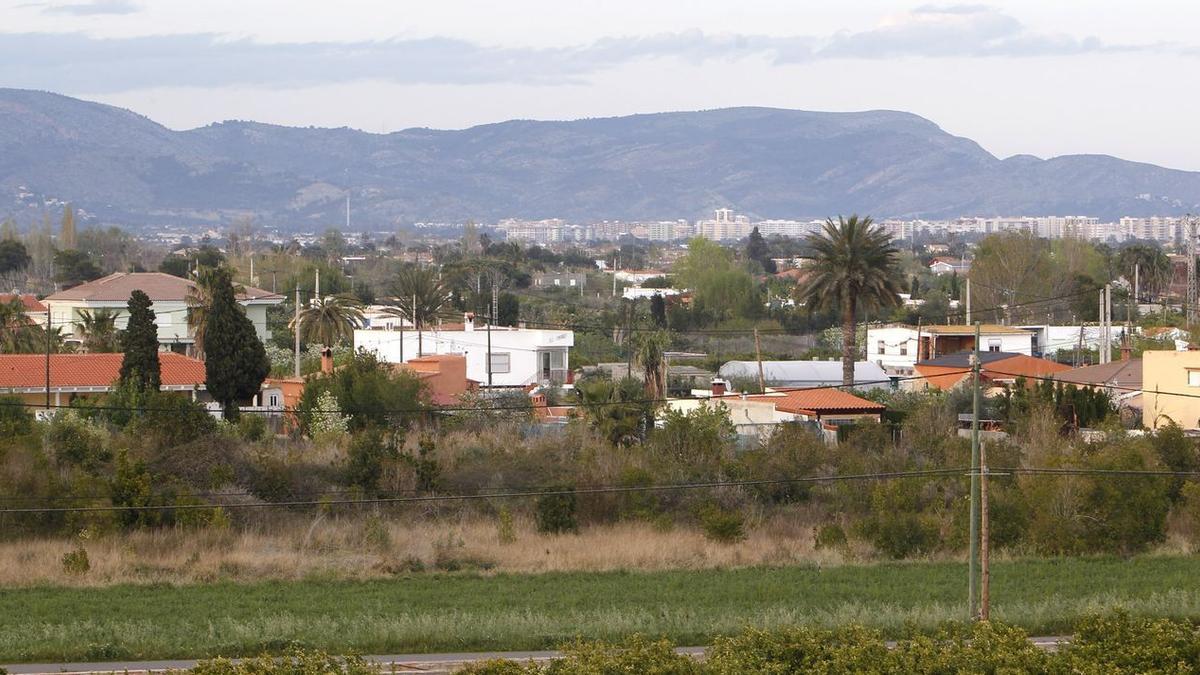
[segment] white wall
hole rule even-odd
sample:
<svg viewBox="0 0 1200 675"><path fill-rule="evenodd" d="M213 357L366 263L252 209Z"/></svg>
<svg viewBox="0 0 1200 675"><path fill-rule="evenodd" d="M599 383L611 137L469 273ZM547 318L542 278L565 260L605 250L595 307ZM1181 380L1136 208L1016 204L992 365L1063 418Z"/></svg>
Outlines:
<svg viewBox="0 0 1200 675"><path fill-rule="evenodd" d="M552 359L551 366L557 377L564 377L569 368L569 349L573 344L573 333L569 331L495 328L491 333L491 350L493 357L492 386L523 386L541 381L543 354L561 354L561 365ZM440 331L427 329L420 334L421 355L460 354L467 358L467 377L488 386L487 360L488 340L486 329L476 328L471 330ZM354 347L376 352L382 360L392 363L401 363L418 356L418 334L411 330L355 330ZM508 366L507 373L503 370L503 355L507 355Z"/></svg>
<svg viewBox="0 0 1200 675"><path fill-rule="evenodd" d="M187 304L183 301L157 301L152 303L151 309L155 312L155 321L158 331L158 340L163 345L179 343L190 344L194 341L190 334L187 322ZM117 330L123 330L127 328L129 316L126 302L110 301L99 302L69 301L58 301L50 304L53 326L62 326L67 334L74 335L77 331L76 323L80 321L80 312L84 310L110 309L119 312L116 322ZM246 309L246 314L253 324L261 340L265 341L271 336L267 326L267 304L242 304Z"/></svg>
<svg viewBox="0 0 1200 675"><path fill-rule="evenodd" d="M915 364L917 351L917 329L906 327L882 327L880 328L869 328L867 332L866 360L876 363L885 368L911 368ZM883 353L879 354L879 341L884 341Z"/></svg>

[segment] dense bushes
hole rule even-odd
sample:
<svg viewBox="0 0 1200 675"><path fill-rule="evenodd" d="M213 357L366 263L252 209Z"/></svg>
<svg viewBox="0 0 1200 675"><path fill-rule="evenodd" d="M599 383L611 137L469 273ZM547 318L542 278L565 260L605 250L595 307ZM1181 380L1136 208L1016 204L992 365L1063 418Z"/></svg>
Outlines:
<svg viewBox="0 0 1200 675"><path fill-rule="evenodd" d="M665 675L718 675L808 673L873 673L903 675L916 674L969 673L1090 674L1193 673L1200 669L1200 632L1187 621L1136 618L1121 613L1087 618L1078 624L1070 642L1051 652L1034 645L1023 630L995 622L948 626L932 635L915 635L888 645L877 632L853 626L835 629L800 627L775 630L749 629L739 635L716 639L702 661L676 652L670 642L635 636L622 643L574 643L564 648L564 658L546 664L496 660L474 665L459 672L475 675L592 675L602 673L655 673Z"/></svg>
<svg viewBox="0 0 1200 675"><path fill-rule="evenodd" d="M344 365L333 373L320 375L310 378L304 389L299 409L301 423L306 432L315 414L320 414L319 398L328 391L338 403L341 412L349 414L349 430L358 431L370 426L406 428L421 415L421 381L407 370L395 371L390 365L380 361L375 355L364 351L358 351Z"/></svg>

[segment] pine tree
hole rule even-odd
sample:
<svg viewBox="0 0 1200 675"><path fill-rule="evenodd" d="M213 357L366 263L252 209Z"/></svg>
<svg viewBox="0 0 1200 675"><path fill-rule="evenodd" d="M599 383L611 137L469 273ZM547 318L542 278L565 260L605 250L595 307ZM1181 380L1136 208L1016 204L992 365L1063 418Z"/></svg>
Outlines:
<svg viewBox="0 0 1200 675"><path fill-rule="evenodd" d="M133 290L127 304L129 319L127 328L122 338L124 354L120 371L120 382L143 390L150 389L159 390L161 374L158 347L158 335L152 303L146 293L140 290Z"/></svg>
<svg viewBox="0 0 1200 675"><path fill-rule="evenodd" d="M263 381L270 372L270 362L253 324L236 301L230 269L226 268L214 269L210 287L211 297L210 304L207 308L205 350L206 385L209 392L223 407L225 419L235 421L239 415L238 402L248 398L259 392Z"/></svg>

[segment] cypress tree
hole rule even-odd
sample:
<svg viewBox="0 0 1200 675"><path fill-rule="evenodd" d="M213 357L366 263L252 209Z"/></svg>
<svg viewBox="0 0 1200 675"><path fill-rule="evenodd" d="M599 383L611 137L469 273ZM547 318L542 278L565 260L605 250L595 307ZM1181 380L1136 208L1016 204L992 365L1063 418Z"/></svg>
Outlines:
<svg viewBox="0 0 1200 675"><path fill-rule="evenodd" d="M209 392L223 407L225 419L236 420L239 414L238 401L249 398L259 392L263 381L270 372L270 361L252 323L236 300L230 272L227 268L219 268L213 272L211 291L211 304L208 310L205 338L206 372L206 385Z"/></svg>
<svg viewBox="0 0 1200 675"><path fill-rule="evenodd" d="M141 390L159 390L161 374L160 369L158 334L152 303L146 293L140 290L133 290L127 304L129 319L127 328L122 338L122 345L124 353L119 377L121 384L131 385Z"/></svg>

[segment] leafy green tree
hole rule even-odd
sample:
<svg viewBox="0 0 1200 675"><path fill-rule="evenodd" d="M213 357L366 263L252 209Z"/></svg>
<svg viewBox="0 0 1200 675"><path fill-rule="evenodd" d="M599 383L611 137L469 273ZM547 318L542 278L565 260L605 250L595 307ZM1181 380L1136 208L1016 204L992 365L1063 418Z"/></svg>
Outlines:
<svg viewBox="0 0 1200 675"><path fill-rule="evenodd" d="M589 425L617 446L628 446L640 441L645 435L646 423L650 415L650 410L643 400L642 384L633 378L625 378L618 383L606 378L588 378L577 383L576 388L582 411Z"/></svg>
<svg viewBox="0 0 1200 675"><path fill-rule="evenodd" d="M881 228L873 226L871 218L853 215L847 219L839 217L837 224L830 219L826 222L823 233L811 235L805 240L812 251L813 261L808 268L809 274L803 285L798 288L798 296L810 313L817 311L841 311L843 385L853 385L856 356L855 339L859 311L872 311L894 306L899 303L899 279L898 252L891 244L889 235Z"/></svg>
<svg viewBox="0 0 1200 675"><path fill-rule="evenodd" d="M74 324L82 340L82 346L85 351L91 353L109 353L117 351L119 344L116 322L120 314L119 311L106 308L100 308L93 310L79 310L79 320Z"/></svg>
<svg viewBox="0 0 1200 675"><path fill-rule="evenodd" d="M300 337L307 342L314 342L330 349L341 340L353 342L353 330L361 325L364 319L360 302L354 297L348 294L338 294L316 299L298 314ZM295 331L296 325L290 326Z"/></svg>
<svg viewBox="0 0 1200 675"><path fill-rule="evenodd" d="M728 249L702 237L691 239L688 245L688 254L677 262L675 276L680 285L692 291L697 312L706 314L718 322L738 317L752 318L762 310L757 287L749 273L737 265Z"/></svg>
<svg viewBox="0 0 1200 675"><path fill-rule="evenodd" d="M664 298L661 294L656 294L650 297L650 312L651 320L657 328L664 329L667 327L667 319L666 302Z"/></svg>
<svg viewBox="0 0 1200 675"><path fill-rule="evenodd" d="M120 373L120 381L142 390L150 389L155 390L159 389L161 382L158 335L152 303L147 294L139 289L132 292L127 304L130 319L121 340L124 353Z"/></svg>
<svg viewBox="0 0 1200 675"><path fill-rule="evenodd" d="M497 302L498 306L497 315L497 325L506 326L515 326L519 323L520 307L519 297L514 294L505 292L498 295Z"/></svg>
<svg viewBox="0 0 1200 675"><path fill-rule="evenodd" d="M349 426L350 431L359 431L371 426L383 428L406 428L419 418L423 408L421 403L422 385L419 379L408 370L394 371L390 365L380 361L374 354L360 350L353 355L349 362L332 373L310 377L305 386L298 409L302 426L307 432L321 409L319 398L329 392L340 406L340 410L350 415Z"/></svg>
<svg viewBox="0 0 1200 675"><path fill-rule="evenodd" d="M214 268L224 265L226 261L225 255L216 247L209 245L203 245L190 255L169 254L164 258L159 267L159 271L186 279L193 266L197 268Z"/></svg>
<svg viewBox="0 0 1200 675"><path fill-rule="evenodd" d="M73 249L65 249L54 255L54 263L55 273L54 280L65 288L69 288L100 277L103 273L86 252Z"/></svg>
<svg viewBox="0 0 1200 675"><path fill-rule="evenodd" d="M226 268L213 269L210 283L211 303L206 312L205 366L207 390L223 407L225 419L236 421L239 413L238 402L249 398L260 391L262 382L270 372L270 362L253 324L236 300L230 271Z"/></svg>
<svg viewBox="0 0 1200 675"><path fill-rule="evenodd" d="M31 263L31 259L24 244L14 239L2 239L0 243L0 277L5 277L24 272Z"/></svg>
<svg viewBox="0 0 1200 675"><path fill-rule="evenodd" d="M762 235L757 227L754 227L748 237L745 250L746 258L759 264L765 273L772 274L776 272L776 267L771 257L771 248Z"/></svg>

